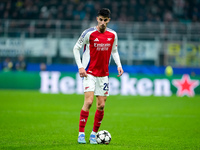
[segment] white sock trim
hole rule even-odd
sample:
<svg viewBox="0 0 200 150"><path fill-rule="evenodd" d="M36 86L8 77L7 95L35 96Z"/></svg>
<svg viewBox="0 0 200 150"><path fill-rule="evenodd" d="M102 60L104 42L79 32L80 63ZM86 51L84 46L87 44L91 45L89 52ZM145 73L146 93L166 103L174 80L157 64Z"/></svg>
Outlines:
<svg viewBox="0 0 200 150"><path fill-rule="evenodd" d="M82 134L86 135L85 134L84 132L83 132L79 132L79 136Z"/></svg>
<svg viewBox="0 0 200 150"><path fill-rule="evenodd" d="M92 130L91 134L96 135L97 133L93 131Z"/></svg>

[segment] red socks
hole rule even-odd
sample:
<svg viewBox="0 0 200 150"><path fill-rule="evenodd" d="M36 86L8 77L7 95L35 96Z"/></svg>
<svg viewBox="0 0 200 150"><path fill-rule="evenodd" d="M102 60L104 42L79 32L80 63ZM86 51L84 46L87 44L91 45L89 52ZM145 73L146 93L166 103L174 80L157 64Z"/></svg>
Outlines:
<svg viewBox="0 0 200 150"><path fill-rule="evenodd" d="M79 127L79 132L84 132L85 126L89 115L89 111L87 111L81 110L80 114Z"/></svg>
<svg viewBox="0 0 200 150"><path fill-rule="evenodd" d="M84 131L87 121L89 115L89 111L87 111L81 110L80 114L79 127L79 132L84 132ZM104 109L103 111L97 110L96 111L94 119L94 123L93 130L94 132L98 132L98 130L101 124L101 122L103 118L104 114Z"/></svg>
<svg viewBox="0 0 200 150"><path fill-rule="evenodd" d="M104 114L104 109L103 111L97 110L96 111L94 119L94 123L93 130L94 132L98 132L98 130L101 124L101 122L103 118Z"/></svg>

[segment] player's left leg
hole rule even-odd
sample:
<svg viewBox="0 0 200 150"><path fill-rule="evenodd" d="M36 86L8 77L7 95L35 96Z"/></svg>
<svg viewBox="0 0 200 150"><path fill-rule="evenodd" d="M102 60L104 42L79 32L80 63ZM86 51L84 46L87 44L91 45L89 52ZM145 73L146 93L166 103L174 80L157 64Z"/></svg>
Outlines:
<svg viewBox="0 0 200 150"><path fill-rule="evenodd" d="M93 144L97 144L96 139L96 134L98 131L102 121L104 114L104 108L107 97L108 96L99 96L95 97L97 98L97 109L95 114L94 121L93 129L90 136L90 143Z"/></svg>
<svg viewBox="0 0 200 150"><path fill-rule="evenodd" d="M104 113L105 101L106 103L107 96L96 96L97 100L97 108L94 119L94 123L93 130L94 132L98 132L98 130L101 124L102 118L103 120Z"/></svg>
<svg viewBox="0 0 200 150"><path fill-rule="evenodd" d="M90 136L90 143L93 144L97 144L96 139L96 134L98 131L101 124L102 118L103 120L104 112L105 103L106 101L108 95L109 97L109 92L108 77L106 76L104 77L97 77L96 79L96 83L95 88L94 95L96 95L97 108L94 119L94 124L93 129Z"/></svg>

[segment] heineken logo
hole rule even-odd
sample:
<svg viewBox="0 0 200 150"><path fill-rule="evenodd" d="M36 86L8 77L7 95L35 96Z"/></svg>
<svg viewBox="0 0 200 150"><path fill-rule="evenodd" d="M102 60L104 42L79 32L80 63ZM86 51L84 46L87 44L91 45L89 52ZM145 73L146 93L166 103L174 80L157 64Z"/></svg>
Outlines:
<svg viewBox="0 0 200 150"><path fill-rule="evenodd" d="M124 95L135 95L148 96L152 95L159 96L171 96L172 93L170 87L170 81L167 79L154 79L152 80L148 78L143 78L139 79L131 77L130 77L128 73L124 73L120 79L113 77L109 77L109 91L110 95L115 95L119 94ZM74 78L70 76L66 76L61 78L61 73L59 72L51 72L43 71L45 72L40 72L41 81L41 85L40 90L43 93L58 93L71 94L75 93L79 94L83 94L83 91L82 80L77 73L75 78Z"/></svg>
<svg viewBox="0 0 200 150"><path fill-rule="evenodd" d="M177 96L190 96L190 97L195 95L195 93L194 89L198 87L200 83L199 84L199 80L197 80L191 79L189 75L183 75L181 79L174 79L171 81L167 78L158 78L154 77L154 79L146 78L145 77L141 78L130 77L129 73L124 73L119 80L119 78L111 77L109 77L109 91L110 95L115 95L119 94L124 95L129 95L152 96L150 95L159 96L171 96L172 94L171 86L175 86L178 90L176 92ZM80 78L78 73L77 73L75 78L71 76L67 76L61 77L61 73L59 72L51 72L43 71L45 72L40 72L41 81L41 85L40 90L43 93L58 93L71 94L75 93L79 94L83 94L83 92L82 79Z"/></svg>

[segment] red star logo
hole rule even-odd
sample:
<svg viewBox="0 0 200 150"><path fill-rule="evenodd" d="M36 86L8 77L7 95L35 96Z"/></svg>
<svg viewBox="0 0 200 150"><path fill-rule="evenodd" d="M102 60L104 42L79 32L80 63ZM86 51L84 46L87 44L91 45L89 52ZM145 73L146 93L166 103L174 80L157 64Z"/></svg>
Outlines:
<svg viewBox="0 0 200 150"><path fill-rule="evenodd" d="M195 95L194 90L194 88L198 86L199 84L199 80L191 80L189 75L185 74L183 75L181 80L177 80L177 79L172 80L172 84L177 88L177 96L185 96L183 95L191 96L191 97Z"/></svg>

